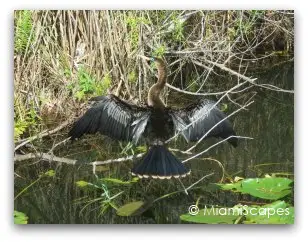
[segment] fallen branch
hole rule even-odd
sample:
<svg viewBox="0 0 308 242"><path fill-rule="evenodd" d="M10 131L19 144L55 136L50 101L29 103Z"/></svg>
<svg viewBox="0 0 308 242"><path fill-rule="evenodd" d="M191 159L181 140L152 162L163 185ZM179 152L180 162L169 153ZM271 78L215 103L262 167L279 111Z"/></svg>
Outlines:
<svg viewBox="0 0 308 242"><path fill-rule="evenodd" d="M58 157L54 155L45 153L28 153L30 154L20 155L15 155L14 157L14 161L17 162L26 160L33 159L37 158L43 160L61 162L59 163L64 163L74 165L78 162L78 160L65 158L63 157Z"/></svg>
<svg viewBox="0 0 308 242"><path fill-rule="evenodd" d="M28 153L30 154L20 155L15 155L14 160L16 162L32 159L38 158L39 159L49 161L54 161L67 164L74 165L77 163L80 163L80 161L75 159L71 159L62 157L58 157L54 155L46 153ZM142 157L145 153L139 153L141 154L133 155L116 159L111 159L103 161L96 161L88 163L84 164L95 166L100 165L104 165L112 163L125 161L129 160L133 160L133 159Z"/></svg>

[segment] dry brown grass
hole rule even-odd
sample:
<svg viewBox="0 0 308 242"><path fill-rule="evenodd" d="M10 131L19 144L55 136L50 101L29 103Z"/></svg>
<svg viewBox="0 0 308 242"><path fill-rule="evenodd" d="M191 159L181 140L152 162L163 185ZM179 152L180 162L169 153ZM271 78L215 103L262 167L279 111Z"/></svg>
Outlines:
<svg viewBox="0 0 308 242"><path fill-rule="evenodd" d="M169 83L182 90L202 93L219 91L221 84L210 84L211 77L219 74L220 68L215 64L222 64L234 69L239 73L245 73L246 68L253 62L259 62L278 53L293 53L293 11L125 11L31 11L31 30L21 51L15 50L14 61L14 101L16 142L45 130L53 128L83 112L85 102L89 96L98 95L97 90L115 92L124 98L142 102L146 91L154 80L153 76L154 70L148 64L137 58L137 54L146 55L164 55L170 66ZM76 96L80 82L80 68L93 80L94 90ZM17 23L23 11L15 11L15 33L22 27ZM224 83L223 89L230 88L235 85L237 80L230 79L230 83ZM105 86L99 86L105 80Z"/></svg>

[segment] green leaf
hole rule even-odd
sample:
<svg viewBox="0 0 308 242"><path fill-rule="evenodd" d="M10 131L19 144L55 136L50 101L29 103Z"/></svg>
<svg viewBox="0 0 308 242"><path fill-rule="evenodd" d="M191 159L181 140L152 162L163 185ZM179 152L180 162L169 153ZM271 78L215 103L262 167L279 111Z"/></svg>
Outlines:
<svg viewBox="0 0 308 242"><path fill-rule="evenodd" d="M228 209L230 208L216 208L212 207L214 208L208 208L200 210L197 215L192 215L188 213L180 216L180 219L187 222L197 223L212 224L234 224L234 223L240 216L236 214L235 215L231 214L228 214Z"/></svg>
<svg viewBox="0 0 308 242"><path fill-rule="evenodd" d="M223 103L221 106L221 108L220 108L222 112L226 112L228 109L228 104L227 103Z"/></svg>
<svg viewBox="0 0 308 242"><path fill-rule="evenodd" d="M15 18L16 24L14 43L14 48L17 53L21 54L25 53L26 49L27 49L28 43L31 45L34 39L34 33L30 33L33 31L31 31L33 26L32 13L30 10L18 10L17 13L16 20Z"/></svg>
<svg viewBox="0 0 308 242"><path fill-rule="evenodd" d="M267 177L265 178L257 178L245 179L235 183L227 184L217 184L224 190L231 190L235 192L240 192L244 194L249 194L255 197L272 200L276 200L286 196L292 192L290 185L294 182L288 178L274 177Z"/></svg>
<svg viewBox="0 0 308 242"><path fill-rule="evenodd" d="M55 171L53 170L48 170L48 171L44 173L46 175L50 177L54 177L55 175Z"/></svg>
<svg viewBox="0 0 308 242"><path fill-rule="evenodd" d="M136 149L136 151L141 152L146 152L147 148L146 146L137 146Z"/></svg>
<svg viewBox="0 0 308 242"><path fill-rule="evenodd" d="M138 201L134 202L128 203L121 207L117 210L117 215L122 216L132 216L136 215L137 212L141 209L145 203L142 201Z"/></svg>
<svg viewBox="0 0 308 242"><path fill-rule="evenodd" d="M247 212L246 219L244 222L246 224L294 224L294 207L289 206L285 201L276 201L272 203L267 205L261 206L251 206L247 208L248 214Z"/></svg>
<svg viewBox="0 0 308 242"><path fill-rule="evenodd" d="M28 218L24 213L14 210L14 224L27 224L28 222Z"/></svg>
<svg viewBox="0 0 308 242"><path fill-rule="evenodd" d="M101 180L105 182L108 182L122 185L126 185L137 182L140 179L133 178L133 179L128 181L124 181L119 179L113 178L102 178Z"/></svg>
<svg viewBox="0 0 308 242"><path fill-rule="evenodd" d="M91 184L85 181L79 180L81 181L77 181L76 184L78 187L85 187L91 185Z"/></svg>

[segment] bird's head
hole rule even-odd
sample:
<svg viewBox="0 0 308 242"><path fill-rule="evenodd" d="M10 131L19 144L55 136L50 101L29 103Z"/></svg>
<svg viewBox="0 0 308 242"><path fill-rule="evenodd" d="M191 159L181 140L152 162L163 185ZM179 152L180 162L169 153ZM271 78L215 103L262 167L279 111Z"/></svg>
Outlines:
<svg viewBox="0 0 308 242"><path fill-rule="evenodd" d="M145 60L150 62L151 64L154 63L156 64L157 68L165 68L166 66L166 64L162 58L157 57L153 56L149 57L141 55L137 55L141 58Z"/></svg>

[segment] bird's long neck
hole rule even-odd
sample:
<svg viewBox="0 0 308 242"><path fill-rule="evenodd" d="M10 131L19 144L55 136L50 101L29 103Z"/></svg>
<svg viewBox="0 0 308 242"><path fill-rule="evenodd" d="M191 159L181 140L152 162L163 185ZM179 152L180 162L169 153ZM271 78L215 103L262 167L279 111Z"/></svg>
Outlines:
<svg viewBox="0 0 308 242"><path fill-rule="evenodd" d="M153 107L162 109L165 108L165 104L164 103L160 98L160 96L159 96L165 85L167 80L167 76L166 71L167 73L165 62L161 59L157 58L155 61L156 66L158 70L158 79L156 83L151 87L148 93L148 105Z"/></svg>

